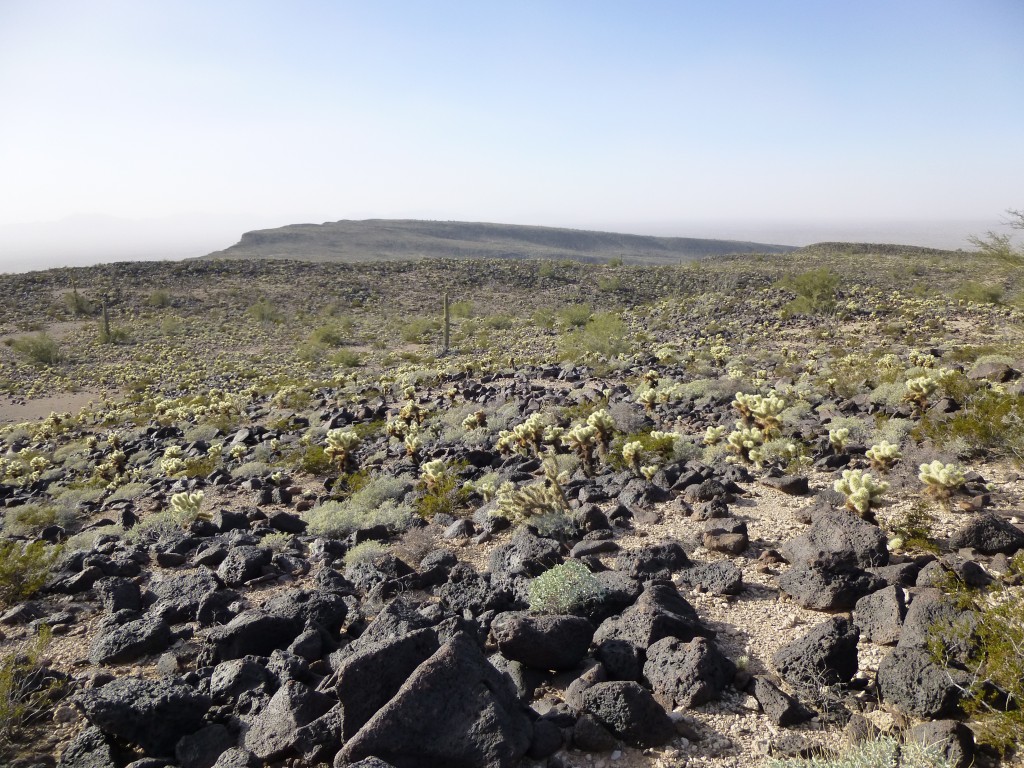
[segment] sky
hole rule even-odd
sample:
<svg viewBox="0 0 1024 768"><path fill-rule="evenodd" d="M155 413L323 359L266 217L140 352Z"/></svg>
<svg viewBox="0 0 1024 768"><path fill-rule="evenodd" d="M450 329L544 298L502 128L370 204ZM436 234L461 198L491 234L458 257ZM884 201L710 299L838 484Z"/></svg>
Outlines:
<svg viewBox="0 0 1024 768"><path fill-rule="evenodd" d="M246 230L295 223L371 218L417 218L531 224L665 235L750 239L791 244L834 239L870 239L961 247L967 234L998 228L1005 209L1024 207L1024 3L1020 0L703 0L496 2L296 0L0 0L0 271L130 258L182 258L228 247Z"/></svg>

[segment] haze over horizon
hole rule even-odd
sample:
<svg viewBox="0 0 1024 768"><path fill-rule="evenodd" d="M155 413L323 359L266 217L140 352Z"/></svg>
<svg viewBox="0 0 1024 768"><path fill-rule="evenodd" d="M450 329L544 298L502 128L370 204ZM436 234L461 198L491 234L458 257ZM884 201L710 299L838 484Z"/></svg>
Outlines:
<svg viewBox="0 0 1024 768"><path fill-rule="evenodd" d="M801 245L822 240L882 241L950 248L966 247L965 235L998 228L1003 210L1022 207L1024 101L1015 98L1024 66L1024 4L1011 0L820 3L809 0L650 3L637 6L551 2L508 5L445 3L262 2L9 0L0 5L0 169L0 272L103 261L196 256L234 244L245 230L342 219L411 218L492 222Z"/></svg>

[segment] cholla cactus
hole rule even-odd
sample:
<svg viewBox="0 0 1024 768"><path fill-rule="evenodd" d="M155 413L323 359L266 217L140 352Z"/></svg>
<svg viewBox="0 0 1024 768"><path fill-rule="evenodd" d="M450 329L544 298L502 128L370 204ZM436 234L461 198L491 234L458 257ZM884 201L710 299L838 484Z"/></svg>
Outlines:
<svg viewBox="0 0 1024 768"><path fill-rule="evenodd" d="M463 428L469 431L486 426L487 422L486 413L482 410L478 410L465 418L462 423Z"/></svg>
<svg viewBox="0 0 1024 768"><path fill-rule="evenodd" d="M186 471L187 465L183 458L183 452L180 446L170 446L165 449L163 457L160 462L160 467L162 472L169 477L173 477Z"/></svg>
<svg viewBox="0 0 1024 768"><path fill-rule="evenodd" d="M211 520L211 514L202 512L201 507L204 497L203 490L192 493L185 492L173 494L170 501L170 511L173 517L183 525L187 525L197 519Z"/></svg>
<svg viewBox="0 0 1024 768"><path fill-rule="evenodd" d="M337 464L343 470L349 462L353 453L358 447L361 441L355 430L331 429L326 433L326 446L325 453L329 459Z"/></svg>
<svg viewBox="0 0 1024 768"><path fill-rule="evenodd" d="M920 411L926 407L930 397L935 393L939 383L929 376L921 376L906 381L906 385L907 392L904 398L907 402L914 404Z"/></svg>
<svg viewBox="0 0 1024 768"><path fill-rule="evenodd" d="M614 434L615 429L613 420L607 409L601 409L591 413L587 420L587 424L597 430L597 437L600 445L606 449Z"/></svg>
<svg viewBox="0 0 1024 768"><path fill-rule="evenodd" d="M932 497L939 499L948 498L965 483L965 474L963 468L955 464L945 464L937 459L930 463L920 464L919 469L919 478L926 486L925 492Z"/></svg>
<svg viewBox="0 0 1024 768"><path fill-rule="evenodd" d="M843 471L842 478L834 483L833 489L847 497L846 507L852 511L855 511L863 517L868 515L870 509L883 494L889 490L889 483L875 479L871 474L858 469Z"/></svg>
<svg viewBox="0 0 1024 768"><path fill-rule="evenodd" d="M867 450L866 455L870 462L872 467L880 471L886 471L892 467L898 460L902 458L902 453L898 445L882 440L881 442L873 446Z"/></svg>
<svg viewBox="0 0 1024 768"><path fill-rule="evenodd" d="M445 478L446 470L445 464L443 460L437 459L425 463L420 467L421 477L428 491L434 491Z"/></svg>
<svg viewBox="0 0 1024 768"><path fill-rule="evenodd" d="M230 457L236 460L240 460L245 456L248 451L247 446L243 443L239 442L239 443L234 444L229 452Z"/></svg>
<svg viewBox="0 0 1024 768"><path fill-rule="evenodd" d="M769 437L777 435L780 431L781 423L779 416L786 406L785 400L774 391L766 395L737 393L732 404L740 414L744 423L749 426L753 422Z"/></svg>
<svg viewBox="0 0 1024 768"><path fill-rule="evenodd" d="M539 518L563 516L567 509L563 505L563 495L546 480L545 481L524 486L517 488L510 483L504 483L497 489L497 515L505 518L514 524L533 523Z"/></svg>
<svg viewBox="0 0 1024 768"><path fill-rule="evenodd" d="M423 447L423 442L416 432L411 432L405 436L403 443L405 447L407 455L415 460Z"/></svg>
<svg viewBox="0 0 1024 768"><path fill-rule="evenodd" d="M641 475L650 483L660 469L659 465L653 464L641 466L639 470Z"/></svg>
<svg viewBox="0 0 1024 768"><path fill-rule="evenodd" d="M650 385L646 385L635 393L635 401L643 406L646 412L652 412L658 401L658 394L656 389Z"/></svg>
<svg viewBox="0 0 1024 768"><path fill-rule="evenodd" d="M427 410L423 408L413 400L409 400L399 411L398 418L410 425L414 423L418 425L422 424L427 414Z"/></svg>
<svg viewBox="0 0 1024 768"><path fill-rule="evenodd" d="M598 432L597 428L588 424L575 426L566 433L566 437L572 447L579 454L586 475L591 476L594 470L594 452L598 442Z"/></svg>
<svg viewBox="0 0 1024 768"><path fill-rule="evenodd" d="M635 471L639 473L640 467L640 463L643 452L643 447L641 442L637 441L629 441L624 444L622 448L622 457L626 464Z"/></svg>
<svg viewBox="0 0 1024 768"><path fill-rule="evenodd" d="M725 436L728 430L727 426L722 425L718 426L711 426L707 427L703 438L703 443L710 446L719 444Z"/></svg>
<svg viewBox="0 0 1024 768"><path fill-rule="evenodd" d="M833 449L839 452L844 451L849 441L850 429L843 427L841 428L831 429L828 434L829 442Z"/></svg>
<svg viewBox="0 0 1024 768"><path fill-rule="evenodd" d="M752 461L751 451L761 446L765 441L765 433L757 427L743 427L737 424L737 428L727 437L727 449L741 459L748 462Z"/></svg>

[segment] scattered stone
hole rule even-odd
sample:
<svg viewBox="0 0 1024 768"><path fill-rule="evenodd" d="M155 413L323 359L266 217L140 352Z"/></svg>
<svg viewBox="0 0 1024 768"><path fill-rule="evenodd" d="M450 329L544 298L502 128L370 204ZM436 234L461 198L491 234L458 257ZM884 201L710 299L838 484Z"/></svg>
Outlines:
<svg viewBox="0 0 1024 768"><path fill-rule="evenodd" d="M954 549L972 548L983 554L990 555L1000 553L1011 555L1024 548L1024 531L1006 520L991 514L980 514L973 517L965 526L954 533L950 540L950 547Z"/></svg>
<svg viewBox="0 0 1024 768"><path fill-rule="evenodd" d="M498 644L500 652L506 657L537 669L556 670L570 669L578 665L587 652L594 634L594 627L586 619L575 616L531 616L527 614L502 614L491 623L491 632Z"/></svg>
<svg viewBox="0 0 1024 768"><path fill-rule="evenodd" d="M811 687L839 685L849 682L857 672L858 666L857 645L860 633L847 618L839 616L818 624L803 636L779 649L772 657L772 665L783 678L797 689Z"/></svg>
<svg viewBox="0 0 1024 768"><path fill-rule="evenodd" d="M581 693L582 711L591 715L614 735L632 745L639 747L659 746L668 742L676 735L674 724L649 691L635 682L623 681L612 681L593 685Z"/></svg>
<svg viewBox="0 0 1024 768"><path fill-rule="evenodd" d="M655 699L667 709L679 707L691 708L719 698L725 687L732 681L736 671L735 665L717 647L714 642L699 636L686 644L674 638L665 638L648 647L646 654L647 660L643 667L643 674L652 687Z"/></svg>

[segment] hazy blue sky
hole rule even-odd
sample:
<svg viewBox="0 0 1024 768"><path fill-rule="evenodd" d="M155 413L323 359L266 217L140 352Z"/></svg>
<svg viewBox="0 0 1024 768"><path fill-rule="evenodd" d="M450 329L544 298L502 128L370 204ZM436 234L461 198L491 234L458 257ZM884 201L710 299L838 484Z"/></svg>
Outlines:
<svg viewBox="0 0 1024 768"><path fill-rule="evenodd" d="M936 226L935 231L996 223L1006 207L1024 207L1024 3L1020 0L714 0L663 2L361 2L169 0L0 0L0 271L43 262L46 253L90 258L194 255L232 244L243 229L297 222L376 217L459 219L723 237L792 232L829 234L829 226Z"/></svg>

